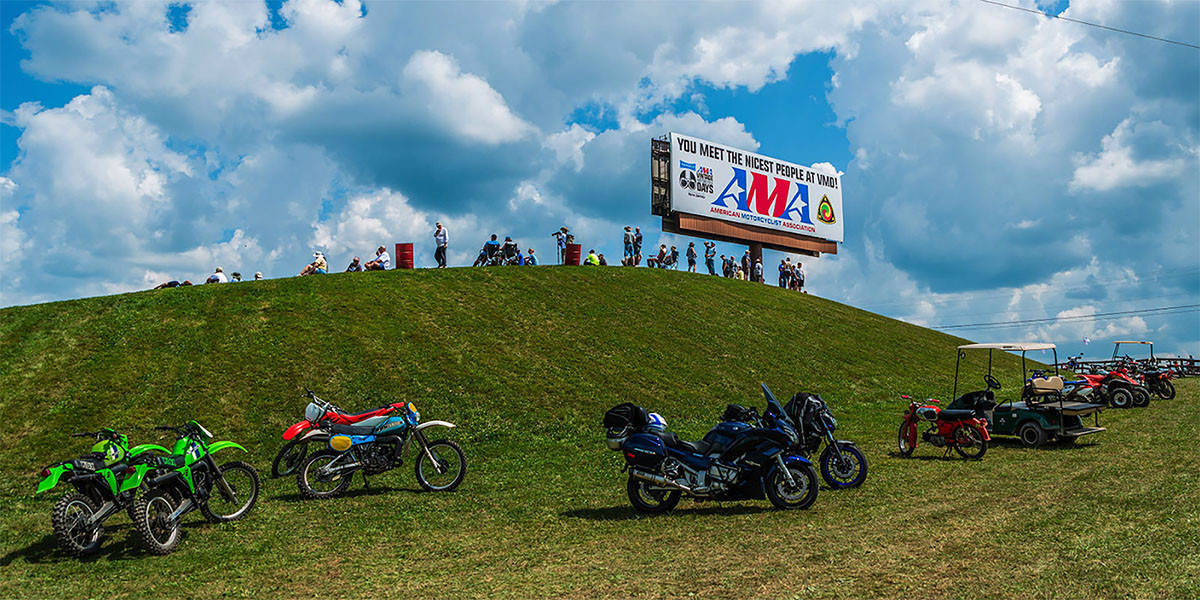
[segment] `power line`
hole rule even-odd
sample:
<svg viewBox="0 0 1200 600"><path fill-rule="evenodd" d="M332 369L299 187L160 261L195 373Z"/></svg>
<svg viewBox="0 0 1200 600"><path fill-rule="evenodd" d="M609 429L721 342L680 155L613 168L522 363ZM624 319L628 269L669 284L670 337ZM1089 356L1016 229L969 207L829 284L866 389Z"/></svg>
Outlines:
<svg viewBox="0 0 1200 600"><path fill-rule="evenodd" d="M1179 312L1191 312L1200 311L1200 304L1173 306L1089 314L1090 315L1071 315L1063 317L1057 317L966 324L936 326L931 328L936 330L999 327L1052 322L1068 322L1084 320L1098 320L1102 318L1130 316L1155 313L1168 314L1175 314Z"/></svg>
<svg viewBox="0 0 1200 600"><path fill-rule="evenodd" d="M982 331L1012 329L1016 327L1027 326L1050 325L1079 323L1090 324L1105 321L1123 319L1130 317L1130 315L1119 315L1095 317L1090 314L1076 317L1065 317L1051 323L1039 323L1023 325L1014 325L1008 322L972 327L968 327L946 332L950 333L956 333L968 331ZM1200 312L1200 309L1183 309L1143 314L1138 317L1152 318Z"/></svg>
<svg viewBox="0 0 1200 600"><path fill-rule="evenodd" d="M984 317L994 315L1002 315L1017 312L1037 311L1051 312L1078 308L1092 302L1087 300L1083 300L1070 304L1049 306L1031 307L1026 311L1008 308L994 311L938 315L944 319L979 317ZM1113 304L1126 304L1148 300L1160 300L1197 297L1198 292L1183 292L1174 294L1151 296L1126 297L1104 301Z"/></svg>
<svg viewBox="0 0 1200 600"><path fill-rule="evenodd" d="M1075 19L1033 9L1001 3L993 0L978 0L981 2L993 5L1040 15L1049 18L1058 19L1103 29L1127 34L1149 39L1196 49L1200 49L1200 46L1194 44L1167 39L1131 31Z"/></svg>

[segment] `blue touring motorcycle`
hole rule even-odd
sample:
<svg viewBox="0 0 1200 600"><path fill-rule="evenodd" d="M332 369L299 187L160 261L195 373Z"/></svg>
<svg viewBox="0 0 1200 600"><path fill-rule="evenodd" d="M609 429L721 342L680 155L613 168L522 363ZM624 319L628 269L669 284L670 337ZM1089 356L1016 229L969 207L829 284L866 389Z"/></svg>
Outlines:
<svg viewBox="0 0 1200 600"><path fill-rule="evenodd" d="M775 398L765 389L768 406L757 425L735 422L719 422L700 442L681 441L675 433L666 431L664 421L637 405L625 403L608 410L603 420L608 448L622 451L629 475L626 491L634 509L647 514L660 514L672 510L684 495L697 500L727 500L766 499L780 509L807 509L816 501L818 490L817 472L808 459L786 451L799 443L798 434Z"/></svg>

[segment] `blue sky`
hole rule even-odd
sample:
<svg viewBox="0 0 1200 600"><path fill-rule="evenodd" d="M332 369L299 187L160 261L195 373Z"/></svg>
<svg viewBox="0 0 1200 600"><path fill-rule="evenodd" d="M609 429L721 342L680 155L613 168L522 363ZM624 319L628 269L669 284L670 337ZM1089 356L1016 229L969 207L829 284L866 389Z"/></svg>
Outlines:
<svg viewBox="0 0 1200 600"><path fill-rule="evenodd" d="M978 340L1049 339L1075 354L1086 335L1097 348L1120 336L1156 339L1158 352L1200 353L1200 313L1105 318L1111 312L1200 303L1200 52L972 1L728 4L602 3L411 3L308 0L195 4L148 0L135 3L0 3L0 306L145 289L168 279L201 279L215 266L277 278L295 274L315 249L326 252L335 268L383 243L416 241L418 264L432 264L431 224L439 219L450 227L452 264L468 264L486 234L510 235L549 259L552 230L567 223L584 245L618 258L622 225L640 225L651 243L686 245L687 239L661 234L648 206L648 140L674 130L798 163L843 171L846 237L838 255L806 260L811 292L926 326L1061 317L1065 320L955 332ZM1193 43L1200 39L1200 3L1038 2L1049 12ZM741 254L744 249L721 243L719 252ZM768 273L784 255L769 252Z"/></svg>

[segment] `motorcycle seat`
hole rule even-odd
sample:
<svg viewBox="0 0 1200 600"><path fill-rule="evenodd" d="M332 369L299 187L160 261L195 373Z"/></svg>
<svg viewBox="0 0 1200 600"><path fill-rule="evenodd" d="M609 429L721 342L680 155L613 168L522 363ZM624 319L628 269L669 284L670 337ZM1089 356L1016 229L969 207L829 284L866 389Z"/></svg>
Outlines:
<svg viewBox="0 0 1200 600"><path fill-rule="evenodd" d="M705 454L712 448L712 442L702 441L690 442L682 440L673 432L666 432L658 434L666 446L677 450L701 454Z"/></svg>
<svg viewBox="0 0 1200 600"><path fill-rule="evenodd" d="M937 420L942 421L954 421L963 420L971 418L975 415L975 411L966 409L943 409L938 413Z"/></svg>
<svg viewBox="0 0 1200 600"><path fill-rule="evenodd" d="M349 425L335 424L330 427L333 434L357 435L371 435L374 431L374 425Z"/></svg>
<svg viewBox="0 0 1200 600"><path fill-rule="evenodd" d="M355 414L345 414L344 416L347 420L354 421L360 420L374 416L384 414L394 407L391 405L386 405Z"/></svg>

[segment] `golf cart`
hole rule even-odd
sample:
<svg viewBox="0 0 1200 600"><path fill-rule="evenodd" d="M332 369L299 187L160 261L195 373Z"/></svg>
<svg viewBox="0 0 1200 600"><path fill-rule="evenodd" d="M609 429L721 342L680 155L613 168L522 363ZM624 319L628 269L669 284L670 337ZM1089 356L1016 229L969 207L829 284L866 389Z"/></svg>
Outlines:
<svg viewBox="0 0 1200 600"><path fill-rule="evenodd" d="M1121 358L1120 353L1120 346L1123 344L1129 345L1134 344L1141 345L1145 345L1149 347L1149 362L1153 363L1157 362L1153 350L1153 342L1149 341L1116 341L1114 344L1114 351L1112 356L1112 360L1115 361ZM1123 358L1128 358L1132 359L1126 354Z"/></svg>
<svg viewBox="0 0 1200 600"><path fill-rule="evenodd" d="M1081 436L1105 431L1098 419L1103 405L1065 399L1063 394L1064 382L1057 370L1028 369L1026 359L1026 352L1050 350L1054 352L1054 364L1058 363L1055 344L1047 343L984 343L958 346L953 395L956 399L946 408L976 410L977 403L984 407L992 402L993 392L1001 389L1001 384L992 374L992 360L994 351L1021 352L1024 382L1019 401L1011 398L999 400L993 409L986 412L988 434L1018 436L1026 448L1037 448L1052 438L1065 443L1072 443ZM988 370L984 379L986 390L964 393L962 397L957 396L959 369L966 350L988 350ZM1085 426L1082 418L1093 415L1095 426Z"/></svg>

